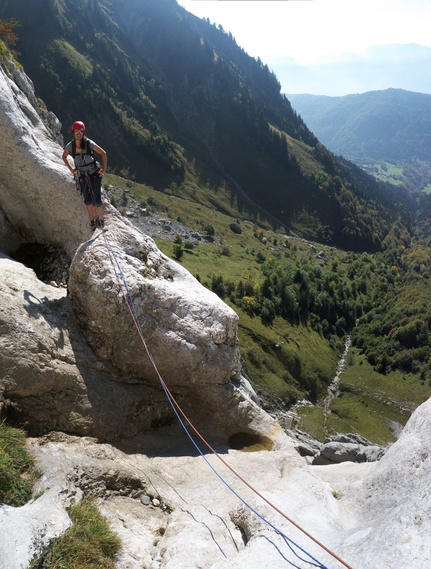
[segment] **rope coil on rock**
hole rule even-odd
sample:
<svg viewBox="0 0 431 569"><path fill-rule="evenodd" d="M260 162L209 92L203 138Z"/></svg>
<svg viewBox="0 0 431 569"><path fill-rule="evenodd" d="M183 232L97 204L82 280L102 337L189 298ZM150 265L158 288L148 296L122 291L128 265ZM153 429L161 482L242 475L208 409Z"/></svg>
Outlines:
<svg viewBox="0 0 431 569"><path fill-rule="evenodd" d="M293 552L301 561L323 569L330 569L286 535L268 520L260 514L227 483L222 476L208 460L190 433L186 423L207 448L244 484L256 495L281 516L327 553L348 569L353 568L288 516L257 490L234 469L206 440L200 433L189 419L171 393L160 373L146 341L127 282L116 255L106 235L106 231L101 229L111 263L118 283L124 299L140 338L143 346L171 406L183 429L199 453L211 469L220 480L244 505L279 535L283 538ZM311 561L302 558L292 549L291 544L306 555ZM91 182L89 181L91 194ZM296 566L288 560L291 565Z"/></svg>

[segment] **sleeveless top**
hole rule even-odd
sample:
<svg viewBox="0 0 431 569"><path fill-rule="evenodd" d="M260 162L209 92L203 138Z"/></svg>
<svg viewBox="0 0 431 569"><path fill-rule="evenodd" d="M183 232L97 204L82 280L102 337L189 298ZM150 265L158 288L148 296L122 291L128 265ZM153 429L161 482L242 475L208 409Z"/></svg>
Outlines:
<svg viewBox="0 0 431 569"><path fill-rule="evenodd" d="M74 160L75 166L81 174L92 174L96 172L100 167L92 151L95 145L94 141L87 139L85 147L80 153L76 152L74 157L73 154L73 141L70 141L65 147Z"/></svg>

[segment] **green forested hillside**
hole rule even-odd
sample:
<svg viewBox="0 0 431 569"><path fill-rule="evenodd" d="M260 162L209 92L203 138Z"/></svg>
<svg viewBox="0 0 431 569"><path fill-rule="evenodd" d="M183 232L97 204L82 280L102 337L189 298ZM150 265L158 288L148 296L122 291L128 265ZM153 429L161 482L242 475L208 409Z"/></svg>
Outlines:
<svg viewBox="0 0 431 569"><path fill-rule="evenodd" d="M431 161L429 149L431 141L431 95L411 92L399 89L388 89L384 91L377 91L340 97L333 97L310 95L289 95L292 104L318 138L333 152L338 155L343 155L379 178L390 180L394 183L403 185L412 192L420 192L431 187Z"/></svg>
<svg viewBox="0 0 431 569"><path fill-rule="evenodd" d="M79 4L68 0L33 0L30 6L26 0L16 0L12 3L0 0L0 17L20 20L17 48L27 73L32 77L38 94L63 123L65 137L72 121L79 118L88 124L88 134L108 150L111 171L148 184L162 191L199 200L216 208L259 221L271 221L310 238L354 250L378 250L396 220L410 227L411 207L405 192L382 185L333 155L317 140L281 93L277 77L260 61L250 57L222 30L189 14L174 0L128 0L126 11L123 0L82 0Z"/></svg>

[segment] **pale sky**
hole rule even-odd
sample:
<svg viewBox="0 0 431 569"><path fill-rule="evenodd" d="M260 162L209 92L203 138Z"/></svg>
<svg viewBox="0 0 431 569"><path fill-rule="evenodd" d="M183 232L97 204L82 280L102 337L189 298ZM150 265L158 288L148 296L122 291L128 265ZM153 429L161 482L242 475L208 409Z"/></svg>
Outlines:
<svg viewBox="0 0 431 569"><path fill-rule="evenodd" d="M221 24L226 32L231 32L238 44L251 56L258 57L276 73L279 65L293 59L301 66L307 66L337 61L345 58L341 54L348 52L364 55L368 46L412 43L431 47L431 0L177 0L185 9L201 18L209 18L212 23Z"/></svg>

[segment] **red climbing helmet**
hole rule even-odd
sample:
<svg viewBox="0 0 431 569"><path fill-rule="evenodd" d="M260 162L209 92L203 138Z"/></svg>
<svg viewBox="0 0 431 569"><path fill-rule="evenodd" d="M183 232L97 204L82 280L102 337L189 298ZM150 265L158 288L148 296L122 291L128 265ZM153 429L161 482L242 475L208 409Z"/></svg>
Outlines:
<svg viewBox="0 0 431 569"><path fill-rule="evenodd" d="M71 129L72 132L76 130L83 130L85 133L86 129L85 125L83 122L79 121L75 121L72 126Z"/></svg>

